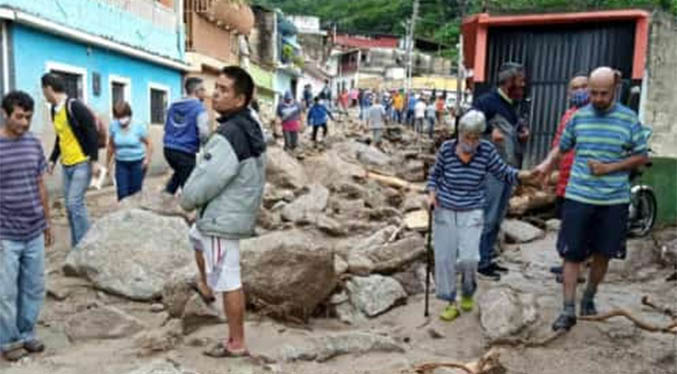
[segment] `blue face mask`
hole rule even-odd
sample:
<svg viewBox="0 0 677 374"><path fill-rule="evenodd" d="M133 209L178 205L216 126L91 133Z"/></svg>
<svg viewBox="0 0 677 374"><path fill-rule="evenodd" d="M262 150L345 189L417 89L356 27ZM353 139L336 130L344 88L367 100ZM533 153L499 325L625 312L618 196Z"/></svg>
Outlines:
<svg viewBox="0 0 677 374"><path fill-rule="evenodd" d="M586 105L590 102L590 99L588 91L584 89L580 89L573 92L572 92L569 102L570 100L570 106L578 108L582 107Z"/></svg>
<svg viewBox="0 0 677 374"><path fill-rule="evenodd" d="M468 144L460 140L459 144L460 148L463 153L472 155L476 153L479 143L473 144Z"/></svg>

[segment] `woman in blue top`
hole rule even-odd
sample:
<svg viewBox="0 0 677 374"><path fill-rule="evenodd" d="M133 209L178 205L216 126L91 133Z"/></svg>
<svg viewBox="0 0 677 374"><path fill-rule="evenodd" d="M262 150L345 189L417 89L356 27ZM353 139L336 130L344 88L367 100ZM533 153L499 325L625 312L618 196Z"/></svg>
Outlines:
<svg viewBox="0 0 677 374"><path fill-rule="evenodd" d="M152 152L152 146L146 126L140 123L132 122L132 110L127 102L117 102L113 110L114 119L109 128L109 140L107 150L107 163L109 170L113 160L111 156L115 155L115 178L117 189L118 201L136 193L141 190L144 176L150 161Z"/></svg>
<svg viewBox="0 0 677 374"><path fill-rule="evenodd" d="M479 248L484 218L483 209L486 197L484 185L487 176L491 174L504 183L513 185L533 174L529 171L519 171L506 164L500 157L493 144L480 138L486 126L484 114L472 109L460 119L458 140L450 140L443 143L438 153L436 162L429 176L427 188L429 195L428 202L434 209L433 235L434 247L436 292L438 298L449 303L440 315L441 320L451 321L458 317L460 312L456 304L457 289L456 284L457 267L462 275L461 309L470 312L474 306L473 295L476 287L475 274L480 255Z"/></svg>

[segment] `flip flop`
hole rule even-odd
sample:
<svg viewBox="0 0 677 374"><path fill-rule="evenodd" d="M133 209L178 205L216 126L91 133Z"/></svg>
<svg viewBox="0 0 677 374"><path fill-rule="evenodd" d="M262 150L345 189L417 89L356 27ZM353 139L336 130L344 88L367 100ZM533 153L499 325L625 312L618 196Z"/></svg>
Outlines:
<svg viewBox="0 0 677 374"><path fill-rule="evenodd" d="M247 357L251 354L245 349L238 350L236 351L232 351L226 348L222 343L218 343L208 351L204 351L203 354L206 356L216 358L232 358Z"/></svg>

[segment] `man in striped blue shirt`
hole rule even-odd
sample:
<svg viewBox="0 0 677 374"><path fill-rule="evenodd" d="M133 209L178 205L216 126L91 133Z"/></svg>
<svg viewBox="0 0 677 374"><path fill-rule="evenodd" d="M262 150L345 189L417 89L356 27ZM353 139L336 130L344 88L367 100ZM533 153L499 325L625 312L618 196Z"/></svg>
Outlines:
<svg viewBox="0 0 677 374"><path fill-rule="evenodd" d="M486 125L485 118L482 112L473 109L462 117L459 123L459 139L447 141L442 145L438 153L436 162L430 173L427 188L429 192L429 204L435 208L433 234L435 258L435 273L437 298L450 302L440 315L441 320L452 321L461 314L456 304L456 267L459 266L463 280L460 310L470 312L474 306L473 296L475 289L475 273L480 257L480 240L483 228L486 193L485 185L487 176L491 175L509 185L517 184L518 179L528 178L532 172L518 170L506 164L502 159L491 142L480 139Z"/></svg>
<svg viewBox="0 0 677 374"><path fill-rule="evenodd" d="M563 312L552 326L553 330L567 330L576 324L575 299L577 281L581 263L591 256L592 261L588 282L581 301L580 316L597 315L594 299L598 286L605 276L610 258L624 258L625 242L630 194L629 172L648 161L647 133L642 127L635 113L615 100L615 90L621 75L609 67L602 67L593 71L589 79L590 104L578 110L566 126L559 143L536 170L546 176L561 154L573 149L575 156L570 178L567 184L562 212L562 224L557 245L559 254L564 258L563 281Z"/></svg>

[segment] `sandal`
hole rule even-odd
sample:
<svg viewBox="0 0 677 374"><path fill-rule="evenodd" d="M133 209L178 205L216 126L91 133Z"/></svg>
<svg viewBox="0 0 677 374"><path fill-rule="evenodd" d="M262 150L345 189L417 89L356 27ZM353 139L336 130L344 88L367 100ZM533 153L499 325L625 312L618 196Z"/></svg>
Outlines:
<svg viewBox="0 0 677 374"><path fill-rule="evenodd" d="M232 351L226 348L222 343L218 343L209 350L203 352L204 355L215 358L230 358L247 357L251 354L245 349Z"/></svg>
<svg viewBox="0 0 677 374"><path fill-rule="evenodd" d="M28 355L28 351L21 346L21 347L16 348L12 349L2 352L2 356L8 361L13 362L18 361L27 356Z"/></svg>

